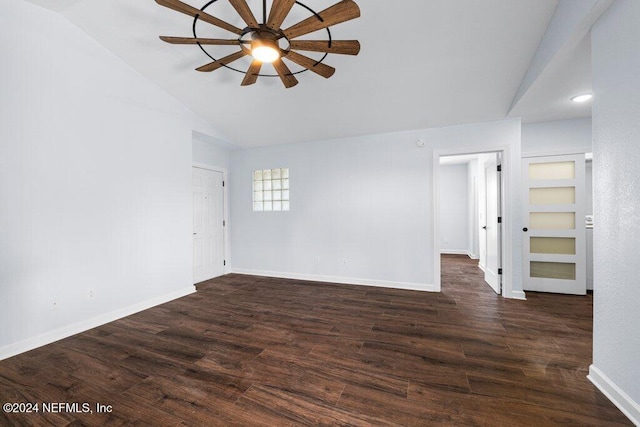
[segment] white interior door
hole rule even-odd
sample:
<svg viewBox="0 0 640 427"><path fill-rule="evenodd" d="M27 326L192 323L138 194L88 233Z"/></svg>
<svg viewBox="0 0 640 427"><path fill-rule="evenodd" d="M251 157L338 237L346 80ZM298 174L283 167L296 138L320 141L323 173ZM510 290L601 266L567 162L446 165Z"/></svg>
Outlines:
<svg viewBox="0 0 640 427"><path fill-rule="evenodd" d="M220 172L207 170L199 168L193 168L193 233L194 283L198 283L224 274L224 213L223 174Z"/></svg>
<svg viewBox="0 0 640 427"><path fill-rule="evenodd" d="M524 227L524 275L523 286L524 290L586 295L586 249L584 216L585 212L585 159L583 155L528 158L523 160L523 173L525 210Z"/></svg>
<svg viewBox="0 0 640 427"><path fill-rule="evenodd" d="M501 225L498 220L500 216L500 180L497 163L493 161L485 164L485 190L486 211L485 218L486 224L483 228L486 232L486 253L485 280L497 294L501 294L501 283L499 271L501 266L500 241L501 237L500 230Z"/></svg>

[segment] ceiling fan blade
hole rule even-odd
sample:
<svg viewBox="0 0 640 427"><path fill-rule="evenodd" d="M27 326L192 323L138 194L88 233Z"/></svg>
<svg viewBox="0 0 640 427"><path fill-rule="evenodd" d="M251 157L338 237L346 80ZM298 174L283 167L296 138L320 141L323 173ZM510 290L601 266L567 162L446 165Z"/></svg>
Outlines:
<svg viewBox="0 0 640 427"><path fill-rule="evenodd" d="M195 70L205 72L210 72L218 69L225 65L237 60L245 56L247 54L243 51L240 51L200 67Z"/></svg>
<svg viewBox="0 0 640 427"><path fill-rule="evenodd" d="M356 55L360 52L360 44L357 40L339 41L331 41L330 47L328 41L297 40L292 40L290 43L290 49L295 50L311 51L337 54Z"/></svg>
<svg viewBox="0 0 640 427"><path fill-rule="evenodd" d="M190 16L194 17L199 15L199 19L218 27L242 36L242 30L230 24L191 6L184 3L178 0L154 0L159 4L163 6Z"/></svg>
<svg viewBox="0 0 640 427"><path fill-rule="evenodd" d="M259 74L263 63L255 59L251 64L249 68L246 73L246 75L241 84L241 86L247 86L256 83Z"/></svg>
<svg viewBox="0 0 640 427"><path fill-rule="evenodd" d="M180 37L160 36L160 39L168 43L173 44L192 44L213 45L239 45L240 43L237 39L233 40L219 39L199 38Z"/></svg>
<svg viewBox="0 0 640 427"><path fill-rule="evenodd" d="M284 62L280 58L273 62L273 66L281 79L283 83L286 88L290 88L298 84L298 80L291 73L291 72Z"/></svg>
<svg viewBox="0 0 640 427"><path fill-rule="evenodd" d="M231 4L238 13L249 27L256 28L260 25L245 0L228 0Z"/></svg>
<svg viewBox="0 0 640 427"><path fill-rule="evenodd" d="M321 20L316 16L312 16L285 30L284 33L289 39L291 39L350 20L360 16L360 10L356 3L352 0L342 0L342 1L322 11L317 14L323 19Z"/></svg>
<svg viewBox="0 0 640 427"><path fill-rule="evenodd" d="M267 26L275 30L278 30L293 6L297 0L274 0L271 8L267 22Z"/></svg>
<svg viewBox="0 0 640 427"><path fill-rule="evenodd" d="M317 61L313 59L295 52L289 51L286 58L307 69L323 77L328 78L332 76L336 72L335 68L322 63L317 63Z"/></svg>

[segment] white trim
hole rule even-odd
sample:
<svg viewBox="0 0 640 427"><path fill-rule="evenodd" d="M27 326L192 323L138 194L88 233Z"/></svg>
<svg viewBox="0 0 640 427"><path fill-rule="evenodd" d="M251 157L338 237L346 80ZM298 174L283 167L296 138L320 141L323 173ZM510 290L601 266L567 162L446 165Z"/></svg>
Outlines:
<svg viewBox="0 0 640 427"><path fill-rule="evenodd" d="M440 200L439 188L440 174L440 156L492 153L497 152L502 153L501 159L502 171L501 178L502 187L501 210L503 214L502 241L502 296L506 298L523 299L524 292L513 290L513 284L515 280L513 268L513 245L512 241L514 220L511 207L513 196L510 192L511 184L511 171L514 167L511 163L511 148L508 144L499 146L478 148L443 149L433 150L432 193L433 202L431 215L433 220L432 224L433 230L434 278L433 276L434 287L437 291L441 291L440 244L439 216Z"/></svg>
<svg viewBox="0 0 640 427"><path fill-rule="evenodd" d="M527 300L525 292L523 291L512 290L510 298L512 299L521 300Z"/></svg>
<svg viewBox="0 0 640 427"><path fill-rule="evenodd" d="M324 282L353 285L357 285L390 288L432 292L436 292L434 285L406 282L382 281L378 280L364 279L347 277L329 276L310 274L304 274L284 272L280 272L235 268L231 272L238 274L278 278L301 280L319 282Z"/></svg>
<svg viewBox="0 0 640 427"><path fill-rule="evenodd" d="M584 154L586 159L586 154L590 152L591 149L584 148L580 149L581 148L577 148L567 151L566 149L560 150L552 150L522 153L521 157L524 159L526 158L537 157L559 156L568 155L577 155Z"/></svg>
<svg viewBox="0 0 640 427"><path fill-rule="evenodd" d="M440 236L440 166L440 156L439 151L434 151L432 161L432 197L433 201L431 214L433 219L432 224L433 246L433 279L434 287L437 292L441 292L441 259Z"/></svg>
<svg viewBox="0 0 640 427"><path fill-rule="evenodd" d="M473 259L474 257L471 251L462 249L441 249L440 253L442 254L459 255L465 255Z"/></svg>
<svg viewBox="0 0 640 427"><path fill-rule="evenodd" d="M228 171L226 168L214 166L208 164L197 162L192 162L192 167L209 170L212 171L220 172L226 175Z"/></svg>
<svg viewBox="0 0 640 427"><path fill-rule="evenodd" d="M637 403L601 371L597 367L592 364L589 368L589 374L587 377L615 406L637 426L640 426L640 404Z"/></svg>
<svg viewBox="0 0 640 427"><path fill-rule="evenodd" d="M153 298L85 320L53 330L19 342L0 348L0 360L8 358L57 341L88 330L117 320L165 303L188 295L196 292L195 286L189 286L189 287L169 294Z"/></svg>
<svg viewBox="0 0 640 427"><path fill-rule="evenodd" d="M223 270L224 274L229 274L231 271L231 256L229 232L230 224L229 188L228 171L226 168L213 166L197 162L192 162L192 168L197 168L223 173L223 180L225 184L223 188L223 219L226 225L223 230L224 250L223 259L227 262Z"/></svg>

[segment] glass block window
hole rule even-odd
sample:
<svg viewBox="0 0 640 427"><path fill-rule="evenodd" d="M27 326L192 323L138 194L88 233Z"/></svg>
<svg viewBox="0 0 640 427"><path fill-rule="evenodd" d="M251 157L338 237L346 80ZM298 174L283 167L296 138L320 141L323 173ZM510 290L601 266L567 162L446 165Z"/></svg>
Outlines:
<svg viewBox="0 0 640 427"><path fill-rule="evenodd" d="M272 169L258 170L253 172L253 211L257 212L274 211L289 211L289 168Z"/></svg>

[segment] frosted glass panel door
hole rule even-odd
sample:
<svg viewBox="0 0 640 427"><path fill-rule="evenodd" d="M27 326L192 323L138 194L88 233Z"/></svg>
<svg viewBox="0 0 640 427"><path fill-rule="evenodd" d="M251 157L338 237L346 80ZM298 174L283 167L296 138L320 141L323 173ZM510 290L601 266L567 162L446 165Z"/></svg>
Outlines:
<svg viewBox="0 0 640 427"><path fill-rule="evenodd" d="M584 216L585 212L585 164L584 155L529 158L523 160L523 175L525 204L524 233L524 290L582 295L586 294L586 249Z"/></svg>

